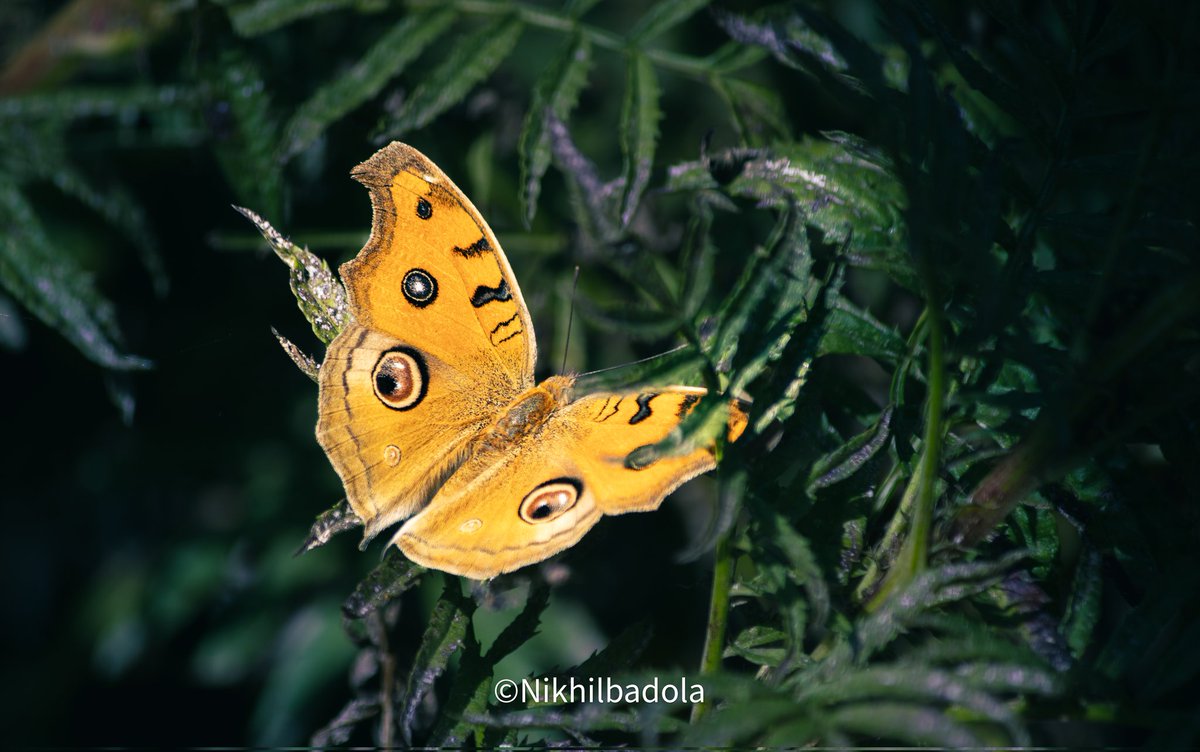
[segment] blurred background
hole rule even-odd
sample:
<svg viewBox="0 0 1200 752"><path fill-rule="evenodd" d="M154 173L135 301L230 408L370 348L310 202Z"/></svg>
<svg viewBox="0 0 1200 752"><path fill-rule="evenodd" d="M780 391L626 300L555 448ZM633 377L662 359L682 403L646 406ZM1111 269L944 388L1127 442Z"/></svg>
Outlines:
<svg viewBox="0 0 1200 752"><path fill-rule="evenodd" d="M2 638L0 685L6 741L42 745L302 745L346 703L356 648L343 626L341 604L383 555L382 539L360 553L356 531L296 558L314 517L342 498L340 483L314 439L316 387L281 351L271 327L319 360L322 350L289 291L287 269L232 205L248 207L335 266L355 255L370 231L370 201L348 171L395 135L425 152L473 199L505 248L539 329L539 379L557 371L564 352L572 270L580 264L580 290L619 304L622 285L579 237L566 178L554 167L546 172L536 217L526 226L518 148L532 87L563 45L563 35L532 24L511 52L480 49L477 79L462 96L423 89L455 43L477 32L488 42L491 3L458 3L422 48L404 21L428 2L251 0L6 0L0 7L0 280L0 370L3 380ZM539 632L496 672L514 678L580 662L639 622L652 634L640 664L672 676L693 671L700 660L711 581L711 555L683 563L679 555L702 536L713 514L716 482L706 477L684 486L658 513L606 519L549 573L559 580ZM665 166L699 159L705 138L710 149L765 143L687 66L729 42L729 32L706 11L687 15L655 40L663 119L650 190L667 180ZM757 64L745 76L774 96L746 99L755 118L794 137L885 128L811 78ZM621 173L622 147L617 135L627 83L622 56L600 49L570 120L571 137L607 180ZM1141 520L1180 552L1196 491L1169 468L1155 437L1121 433L1114 474L1145 478L1146 505ZM596 310L575 319L567 369L582 371L628 363L672 347L671 333L635 339L595 326ZM877 271L853 270L845 294L894 332L909 333L922 307L917 295ZM1019 60L1037 60L1039 50L1018 48L1000 26L948 0L923 5L960 38ZM873 359L834 355L822 366L826 384L854 384L863 415L887 400L888 376ZM870 44L888 39L872 0L807 3ZM520 608L524 592L518 579L482 596L474 625L485 647ZM646 14L646 4L623 1L567 4L617 41ZM1104 549L1106 584L1134 602L1165 567L1119 568L1144 553ZM429 577L403 605L393 640L416 644L442 584ZM1135 86L1105 100L1112 108L1092 134L1132 133L1123 165L1134 163L1144 123L1122 105ZM660 251L673 252L685 236L684 199L665 194L652 233ZM1196 688L1195 623L1189 610L1166 645L1190 645L1172 689ZM1109 209L1116 188L1073 185L1059 217ZM719 230L725 247L764 241L772 222L751 214L742 228ZM1121 75L1161 63L1149 42L1110 63ZM741 259L722 256L713 277L717 298L734 286ZM1190 396L1173 418L1183 448L1197 446ZM1162 676L1160 656L1149 652L1132 670L1143 678ZM1038 348L1068 350L1048 328L1030 358L1058 362ZM761 3L719 2L721 13L753 14ZM1051 16L1036 3L1023 3L1020 16L1038 23ZM1136 681L1114 690L1112 704L1139 697ZM1088 718L1089 705L1064 703L1074 719ZM943 89L970 91L951 71ZM867 426L846 419L840 433L851 436ZM1092 621L1114 625L1125 612L1118 609ZM1062 287L1064 300L1088 285ZM1117 277L1138 278L1134 263ZM1082 732L1069 740L1105 741Z"/></svg>

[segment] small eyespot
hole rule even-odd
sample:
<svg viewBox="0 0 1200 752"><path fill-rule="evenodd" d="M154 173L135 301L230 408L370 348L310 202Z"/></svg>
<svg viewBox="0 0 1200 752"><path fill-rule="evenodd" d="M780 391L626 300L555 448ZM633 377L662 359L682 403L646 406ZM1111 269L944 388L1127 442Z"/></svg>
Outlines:
<svg viewBox="0 0 1200 752"><path fill-rule="evenodd" d="M404 411L412 408L419 404L425 395L428 384L428 374L423 358L417 351L410 348L398 347L382 353L372 372L372 380L376 396L385 405L393 409ZM390 461L389 451L385 449L385 460ZM400 454L397 446L396 451L396 461L399 461Z"/></svg>
<svg viewBox="0 0 1200 752"><path fill-rule="evenodd" d="M390 467L394 467L398 465L401 459L401 451L399 447L393 444L389 444L384 451L384 462Z"/></svg>
<svg viewBox="0 0 1200 752"><path fill-rule="evenodd" d="M479 530L483 525L482 521L477 518L472 518L462 523L459 528L460 532L467 534L473 533Z"/></svg>
<svg viewBox="0 0 1200 752"><path fill-rule="evenodd" d="M416 207L416 215L423 220L428 220L432 214L432 207L429 201L423 198L419 198Z"/></svg>
<svg viewBox="0 0 1200 752"><path fill-rule="evenodd" d="M436 300L438 292L438 285L436 279L430 274L421 268L414 268L407 272L402 282L402 292L409 303L418 308L424 308Z"/></svg>
<svg viewBox="0 0 1200 752"><path fill-rule="evenodd" d="M542 484L529 493L522 501L518 511L521 519L530 524L544 523L556 519L576 504L583 486L577 480L569 478L559 478Z"/></svg>

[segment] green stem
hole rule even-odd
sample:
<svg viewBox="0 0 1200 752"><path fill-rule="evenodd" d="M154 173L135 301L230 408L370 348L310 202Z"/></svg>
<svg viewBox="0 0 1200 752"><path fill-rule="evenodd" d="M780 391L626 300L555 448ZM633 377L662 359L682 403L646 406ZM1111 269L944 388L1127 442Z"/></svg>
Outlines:
<svg viewBox="0 0 1200 752"><path fill-rule="evenodd" d="M909 566L912 576L924 570L926 566L942 438L942 415L945 390L945 367L943 349L943 329L940 310L932 304L929 309L929 346L928 399L922 463L920 468L921 480L908 547L910 560L904 563Z"/></svg>
<svg viewBox="0 0 1200 752"><path fill-rule="evenodd" d="M707 675L719 671L724 650L730 595L734 566L732 546L733 525L721 535L716 546L709 614L700 668L701 675ZM691 719L694 724L709 711L709 702L704 702L693 706Z"/></svg>
<svg viewBox="0 0 1200 752"><path fill-rule="evenodd" d="M895 518L902 522L909 506L912 511L904 546L892 565L883 583L866 607L868 611L874 610L892 593L906 586L913 578L927 567L927 561L943 429L942 415L946 384L943 344L943 325L940 308L932 300L926 307L925 314L928 331L929 359L927 378L926 420L921 457Z"/></svg>

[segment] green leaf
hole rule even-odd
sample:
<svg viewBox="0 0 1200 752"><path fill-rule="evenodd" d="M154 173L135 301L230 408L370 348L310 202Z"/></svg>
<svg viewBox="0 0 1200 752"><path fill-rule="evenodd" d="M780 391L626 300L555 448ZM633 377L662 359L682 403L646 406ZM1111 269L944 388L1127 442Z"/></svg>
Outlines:
<svg viewBox="0 0 1200 752"><path fill-rule="evenodd" d="M680 264L686 274L679 298L679 307L682 318L691 319L700 311L712 287L716 258L718 250L711 237L712 211L708 205L699 202L689 222L683 245L683 257Z"/></svg>
<svg viewBox="0 0 1200 752"><path fill-rule="evenodd" d="M233 27L239 35L248 37L260 35L301 19L350 6L363 4L363 0L255 0L249 3L234 5L227 9ZM222 0L222 4L226 4L229 0Z"/></svg>
<svg viewBox="0 0 1200 752"><path fill-rule="evenodd" d="M895 328L884 325L867 311L859 309L839 294L834 298L829 315L827 327L821 340L818 355L841 354L859 355L876 358L887 363L897 363L907 351L906 344Z"/></svg>
<svg viewBox="0 0 1200 752"><path fill-rule="evenodd" d="M538 581L531 588L523 609L497 637L488 651L486 658L493 665L512 653L536 634L543 613L549 604L550 588L542 581Z"/></svg>
<svg viewBox="0 0 1200 752"><path fill-rule="evenodd" d="M523 609L498 636L485 656L475 657L478 646L472 630L468 635L467 648L471 657L460 669L445 713L429 739L426 746L461 746L466 739L480 730L483 725L478 719L485 714L491 695L494 667L505 657L536 635L541 616L549 603L549 588L540 580L531 589Z"/></svg>
<svg viewBox="0 0 1200 752"><path fill-rule="evenodd" d="M773 694L756 698L748 702L728 702L707 715L701 722L688 728L683 740L683 748L705 748L730 749L754 747L753 740L797 714L797 707L792 699Z"/></svg>
<svg viewBox="0 0 1200 752"><path fill-rule="evenodd" d="M756 625L741 632L726 648L724 653L725 657L738 656L755 664L776 667L780 664L787 652L784 642L787 636L784 632L771 627Z"/></svg>
<svg viewBox="0 0 1200 752"><path fill-rule="evenodd" d="M620 224L625 227L631 220L649 180L654 161L658 135L658 122L661 117L660 104L661 92L653 66L647 57L639 52L633 52L629 59L625 98L621 113L620 136L622 152L624 156L624 182L619 211Z"/></svg>
<svg viewBox="0 0 1200 752"><path fill-rule="evenodd" d="M312 525L308 536L297 553L303 553L325 544L336 534L353 528L362 526L362 522L352 508L348 500L344 499L319 515Z"/></svg>
<svg viewBox="0 0 1200 752"><path fill-rule="evenodd" d="M522 212L526 226L530 225L536 213L542 180L551 161L551 142L549 130L551 116L564 124L576 104L580 93L586 84L591 58L590 40L581 34L577 34L553 64L548 67L535 88L519 141L521 176L520 180Z"/></svg>
<svg viewBox="0 0 1200 752"><path fill-rule="evenodd" d="M0 98L0 120L22 119L52 121L56 119L71 120L94 117L123 117L141 112L174 111L193 106L201 101L201 91L191 86L165 86L159 87L135 85L121 88L91 87L67 88L20 96Z"/></svg>
<svg viewBox="0 0 1200 752"><path fill-rule="evenodd" d="M891 437L891 419L893 411L890 405L882 411L874 425L867 430L851 439L832 453L826 455L816 462L810 471L807 489L810 495L821 489L843 481L859 471L884 448Z"/></svg>
<svg viewBox="0 0 1200 752"><path fill-rule="evenodd" d="M751 146L770 144L776 138L790 139L790 129L783 101L775 90L739 79L714 78L714 84L728 105L742 143Z"/></svg>
<svg viewBox="0 0 1200 752"><path fill-rule="evenodd" d="M973 687L951 672L912 665L884 666L868 667L822 684L813 684L800 689L797 699L802 703L810 702L822 705L838 705L846 703L874 704L874 702L896 700L925 704L936 702L961 706L1004 726L1014 745L1029 745L1029 737L1005 702Z"/></svg>
<svg viewBox="0 0 1200 752"><path fill-rule="evenodd" d="M67 160L65 123L53 117L50 123L40 123L38 128L27 127L25 123L14 123L7 127L0 126L0 170L7 170L15 181L21 183L44 181L51 183L64 194L78 200L124 234L137 249L144 266L150 275L156 293L162 297L168 290L168 281L157 241L145 212L130 192L121 184L112 182L102 187L96 185Z"/></svg>
<svg viewBox="0 0 1200 752"><path fill-rule="evenodd" d="M274 155L279 142L278 127L268 93L268 87L257 65L248 57L239 53L230 53L223 56L216 68L214 86L221 102L229 107L232 123L227 132L218 135L215 151L226 178L233 187L239 200L269 215L281 214L283 202L282 170Z"/></svg>
<svg viewBox="0 0 1200 752"><path fill-rule="evenodd" d="M611 677L620 672L630 669L635 661L640 657L654 635L651 623L647 621L639 621L627 627L603 649L595 653L571 671L571 675L578 677Z"/></svg>
<svg viewBox="0 0 1200 752"><path fill-rule="evenodd" d="M343 612L348 616L355 619L361 619L392 601L417 584L425 569L404 557L397 548L389 546L382 562L365 578L361 581L343 605Z"/></svg>
<svg viewBox="0 0 1200 752"><path fill-rule="evenodd" d="M873 702L852 705L831 710L828 719L830 725L845 732L874 741L887 741L943 747L976 748L984 745L982 740L970 732L967 726L953 721L942 712L913 705L891 702Z"/></svg>
<svg viewBox="0 0 1200 752"><path fill-rule="evenodd" d="M729 390L735 395L747 390L749 384L782 355L795 334L797 325L806 318L817 285L810 274L813 261L800 211L796 205L790 205L781 214L766 249L756 251L754 260L744 266L742 276L718 313L720 327L712 341L711 351L718 371L731 372Z"/></svg>
<svg viewBox="0 0 1200 752"><path fill-rule="evenodd" d="M378 716L380 712L380 704L377 698L354 698L330 722L313 734L310 744L313 748L322 748L345 745L350 739L357 726L363 721Z"/></svg>
<svg viewBox="0 0 1200 752"><path fill-rule="evenodd" d="M411 733L419 707L432 687L434 682L445 670L452 656L461 645L466 632L469 617L458 608L457 600L453 596L462 589L458 578L446 574L444 594L435 605L405 683L398 720L406 742L411 745L412 739Z"/></svg>
<svg viewBox="0 0 1200 752"><path fill-rule="evenodd" d="M97 292L89 275L66 253L52 245L35 213L17 186L0 174L0 227L4 228L0 238L0 282L13 297L48 326L58 331L87 358L104 367L115 370L143 370L151 367L149 360L123 353L120 348L120 337L112 304Z"/></svg>
<svg viewBox="0 0 1200 752"><path fill-rule="evenodd" d="M651 40L683 22L710 4L711 0L665 0L651 5L629 34L630 41L636 46Z"/></svg>
<svg viewBox="0 0 1200 752"><path fill-rule="evenodd" d="M448 109L463 100L479 83L488 78L514 48L524 28L523 22L516 16L494 20L457 42L445 60L423 77L400 114L384 127L374 140L381 142L398 137L409 131L426 126Z"/></svg>
<svg viewBox="0 0 1200 752"><path fill-rule="evenodd" d="M285 128L279 159L286 161L309 146L333 123L379 93L387 82L399 74L451 25L456 16L451 10L442 10L409 16L389 29L372 45L358 62L321 87L297 109Z"/></svg>
<svg viewBox="0 0 1200 752"><path fill-rule="evenodd" d="M326 262L304 248L297 246L285 238L263 218L249 209L233 207L255 225L279 258L290 267L289 283L301 311L312 326L314 334L325 344L331 342L352 319L344 287L334 276Z"/></svg>
<svg viewBox="0 0 1200 752"><path fill-rule="evenodd" d="M82 174L64 166L54 173L53 182L64 193L75 197L125 234L137 250L143 265L149 274L156 293L160 296L166 296L169 287L167 275L157 239L151 229L149 219L137 199L122 185L110 184L100 188L87 181Z"/></svg>

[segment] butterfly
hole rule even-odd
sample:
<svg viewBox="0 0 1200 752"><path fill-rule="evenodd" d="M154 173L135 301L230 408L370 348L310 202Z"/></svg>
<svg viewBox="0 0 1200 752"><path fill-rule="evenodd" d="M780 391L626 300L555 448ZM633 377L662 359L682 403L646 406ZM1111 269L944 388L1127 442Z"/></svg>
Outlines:
<svg viewBox="0 0 1200 752"><path fill-rule="evenodd" d="M431 161L411 146L393 141L350 173L369 190L373 211L371 236L356 257L339 267L353 319L329 345L319 372L318 440L341 479L350 505L364 524L366 539L404 519L392 540L408 558L424 566L476 579L487 579L542 560L574 545L602 516L657 509L668 494L690 478L716 467L713 444L671 456L644 451L668 437L705 394L705 389L675 385L650 391L574 394L574 377L565 374L534 382L537 349L533 325L517 280L495 236L466 195ZM735 403L730 405L727 436L734 441L746 426L746 415Z"/></svg>

